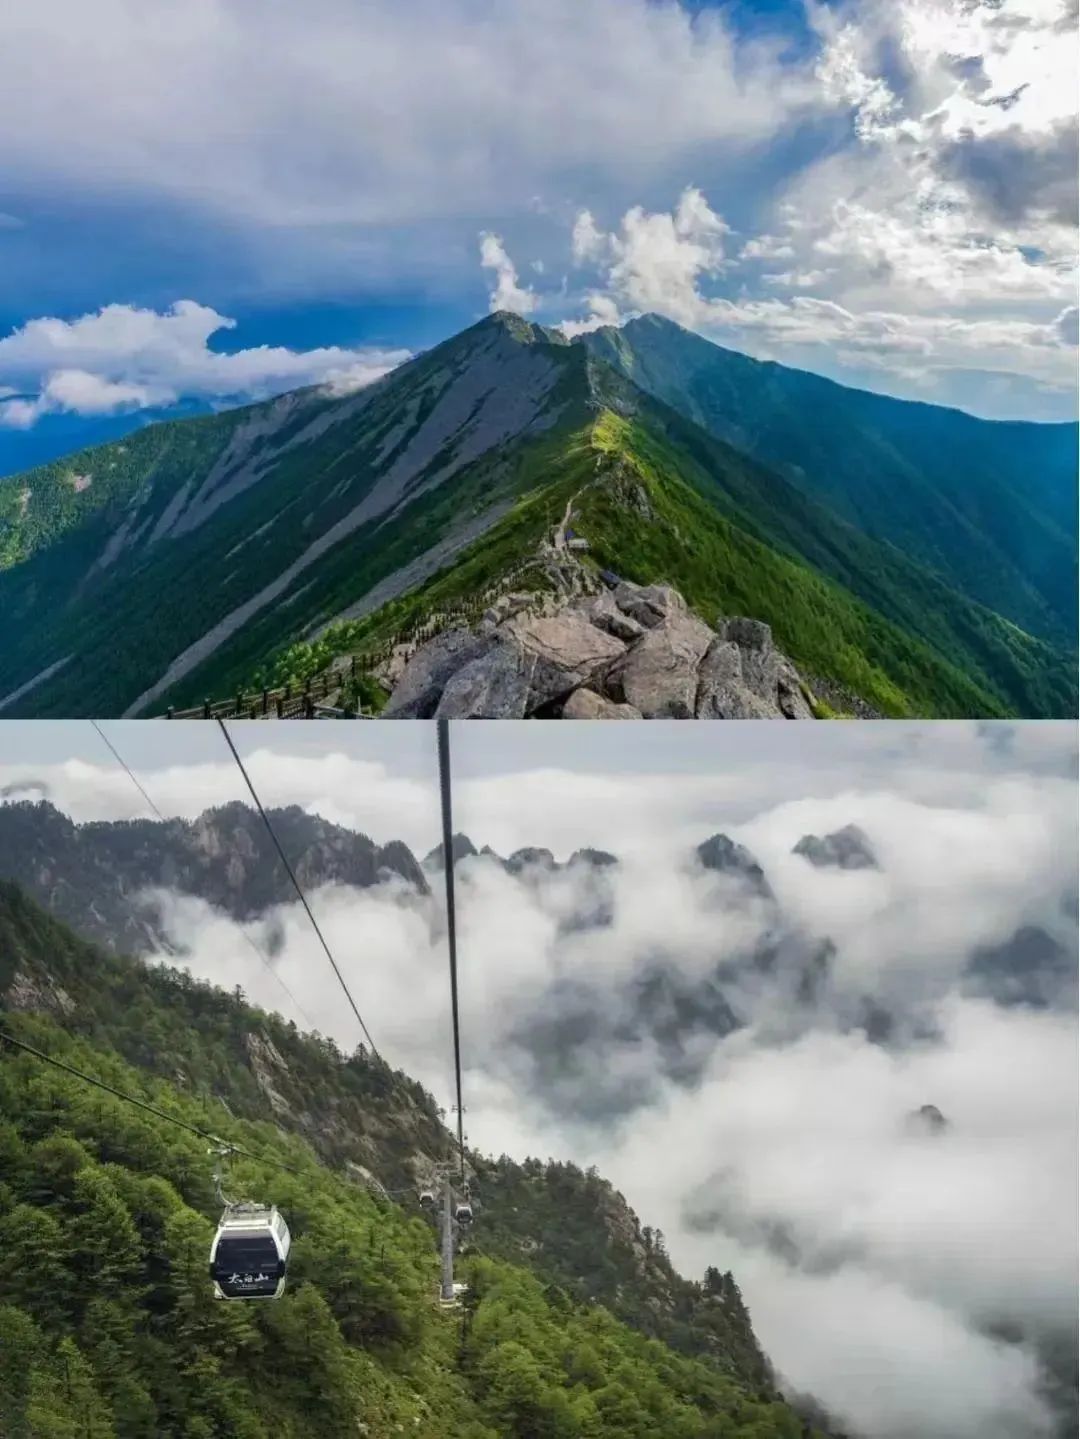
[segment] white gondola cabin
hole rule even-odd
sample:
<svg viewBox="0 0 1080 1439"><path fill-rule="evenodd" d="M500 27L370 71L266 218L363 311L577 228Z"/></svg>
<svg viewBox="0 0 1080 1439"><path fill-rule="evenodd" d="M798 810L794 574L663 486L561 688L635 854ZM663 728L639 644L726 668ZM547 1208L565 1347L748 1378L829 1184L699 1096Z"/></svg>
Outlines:
<svg viewBox="0 0 1080 1439"><path fill-rule="evenodd" d="M245 1203L229 1206L222 1215L211 1249L209 1267L216 1299L270 1299L279 1297L284 1292L291 1237L286 1222L276 1207Z"/></svg>
<svg viewBox="0 0 1080 1439"><path fill-rule="evenodd" d="M455 1219L460 1226L466 1227L472 1223L473 1217L473 1212L471 1204L466 1201L457 1203L455 1211Z"/></svg>

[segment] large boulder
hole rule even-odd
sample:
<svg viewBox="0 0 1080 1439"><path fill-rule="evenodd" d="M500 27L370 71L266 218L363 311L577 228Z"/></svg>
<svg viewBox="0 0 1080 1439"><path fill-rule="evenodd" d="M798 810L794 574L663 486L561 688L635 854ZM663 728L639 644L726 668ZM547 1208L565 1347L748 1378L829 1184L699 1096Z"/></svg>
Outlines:
<svg viewBox="0 0 1080 1439"><path fill-rule="evenodd" d="M496 643L491 635L473 635L468 629L458 628L439 634L416 651L407 664L383 713L383 718L429 718L433 716L447 682L453 674Z"/></svg>
<svg viewBox="0 0 1080 1439"><path fill-rule="evenodd" d="M469 660L447 680L434 712L435 718L459 718L523 719L528 709L537 659L511 640L501 637Z"/></svg>
<svg viewBox="0 0 1080 1439"><path fill-rule="evenodd" d="M627 643L634 641L644 633L644 626L636 619L619 608L610 592L606 591L578 603L576 610L592 625Z"/></svg>
<svg viewBox="0 0 1080 1439"><path fill-rule="evenodd" d="M784 655L774 647L771 628L764 622L743 617L729 617L718 622L718 634L701 664L695 714L699 719L814 718L796 670Z"/></svg>
<svg viewBox="0 0 1080 1439"><path fill-rule="evenodd" d="M616 703L586 688L582 688L572 693L563 706L561 714L562 719L595 720L638 720L643 718L642 713L631 705Z"/></svg>
<svg viewBox="0 0 1080 1439"><path fill-rule="evenodd" d="M783 657L774 647L771 627L764 622L743 617L728 617L719 622L718 631L722 639L736 644L740 650L742 682L749 692L775 709L777 696L777 682Z"/></svg>
<svg viewBox="0 0 1080 1439"><path fill-rule="evenodd" d="M722 617L717 624L717 633L723 638L735 643L743 650L769 652L773 647L772 629L766 622L744 617Z"/></svg>
<svg viewBox="0 0 1080 1439"><path fill-rule="evenodd" d="M713 631L699 619L684 608L672 606L667 615L644 634L607 672L604 688L608 696L617 702L633 705L645 718L689 719L694 717L698 683L698 665L715 637Z"/></svg>
<svg viewBox="0 0 1080 1439"><path fill-rule="evenodd" d="M670 617L687 612L687 606L681 595L669 586L663 585L640 586L627 581L623 581L617 585L612 594L615 605L625 614L630 616L646 628L652 628Z"/></svg>
<svg viewBox="0 0 1080 1439"><path fill-rule="evenodd" d="M806 695L804 687L794 666L789 660L783 659L777 675L777 702L784 717L790 719L814 719L815 715Z"/></svg>
<svg viewBox="0 0 1080 1439"><path fill-rule="evenodd" d="M502 626L500 635L511 640L534 659L527 712L531 713L542 706L568 696L573 690L586 685L625 652L625 645L613 636L597 628L582 615L570 609L551 615L521 614Z"/></svg>
<svg viewBox="0 0 1080 1439"><path fill-rule="evenodd" d="M700 665L694 713L697 719L773 719L782 717L775 701L770 703L746 684L743 673L744 653L734 641L717 637L711 644Z"/></svg>

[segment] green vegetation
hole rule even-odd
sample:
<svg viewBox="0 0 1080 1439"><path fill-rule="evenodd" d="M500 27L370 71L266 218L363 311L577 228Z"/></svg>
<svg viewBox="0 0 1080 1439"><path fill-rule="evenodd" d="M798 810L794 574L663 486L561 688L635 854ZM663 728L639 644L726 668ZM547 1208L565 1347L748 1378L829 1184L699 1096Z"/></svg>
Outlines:
<svg viewBox="0 0 1080 1439"><path fill-rule="evenodd" d="M216 1213L205 1141L11 1048L0 1050L0 1428L6 1439L267 1439L415 1433L423 1439L653 1439L805 1439L815 1433L773 1392L732 1277L712 1270L694 1291L701 1309L713 1312L714 1359L682 1354L573 1292L596 1285L598 1206L615 1204L609 1186L568 1166L486 1165L484 1224L496 1246L515 1245L510 1202L527 1207L524 1223L552 1231L558 1204L570 1243L561 1249L553 1234L547 1273L473 1250L459 1265L471 1291L457 1315L437 1308L435 1234L427 1219L334 1172L359 1139L382 1180L394 1188L416 1148L443 1154L448 1137L421 1088L361 1053L347 1060L331 1044L184 976L100 953L51 920L10 884L0 887L0 1021L7 1032L183 1120L245 1146L258 1159L233 1159L232 1187L283 1207L294 1237L287 1296L271 1304L222 1304L211 1299L206 1264ZM279 1054L274 1083L286 1105L275 1121L251 1062L252 1046ZM7 1002L17 975L18 1012Z"/></svg>
<svg viewBox="0 0 1080 1439"><path fill-rule="evenodd" d="M832 516L895 548L962 595L1007 617L1028 633L1065 645L1074 645L1077 626L1077 426L990 422L939 406L906 402L838 385L824 378L727 350L652 314L630 322L620 331L605 329L581 339L584 345L685 418L787 480L803 495L829 507Z"/></svg>
<svg viewBox="0 0 1080 1439"><path fill-rule="evenodd" d="M102 526L133 500L157 490L160 503L147 509L142 518L157 518L170 494L193 475L208 471L223 450L246 411L236 410L221 414L160 423L133 432L122 441L77 452L20 476L0 478L0 571L11 568L78 531L80 557L91 563L105 543L109 529Z"/></svg>
<svg viewBox="0 0 1080 1439"><path fill-rule="evenodd" d="M819 524L815 506L772 476L774 493L765 492L755 466L703 436L696 452L687 445L684 426L624 420L609 414L597 422L596 441L633 484L643 485L654 518L644 521L626 498L626 483L595 486L581 497L578 525L588 534L596 561L638 581L664 580L679 589L707 620L718 612L746 614L766 620L796 664L844 684L889 716L995 716L1014 712L1063 713L1076 704L1073 678L1052 648L954 594L899 555L843 526ZM771 545L764 542L764 516L774 516Z"/></svg>
<svg viewBox="0 0 1080 1439"><path fill-rule="evenodd" d="M1003 716L1018 710L1054 714L1075 708L1075 689L1055 650L945 588L902 556L844 525L827 525L815 506L775 476L761 477L756 466L702 435L691 435L677 418L658 411L630 420L605 409L579 434L557 437L533 457L535 469L555 478L522 497L510 514L430 580L363 619L334 626L313 646L288 650L249 684L307 678L339 653L376 653L392 638L440 614L459 609L467 621L467 599L526 561L574 495L578 528L590 538L590 561L642 583L661 581L676 586L707 622L722 614L745 614L767 620L796 665L842 684L887 716ZM607 462L598 474L589 447ZM766 544L766 519L780 515ZM526 570L514 587L536 583ZM808 552L818 562L814 568L799 556Z"/></svg>
<svg viewBox="0 0 1080 1439"><path fill-rule="evenodd" d="M1015 427L990 427L961 416L978 469L950 491L939 459L880 418L819 436L814 415L786 425L777 395L757 397L786 444L809 446L817 468L804 474L789 459L761 464L765 442L746 414L743 429L721 423L747 375L730 391L680 363L645 362L636 333L571 345L523 321L494 316L413 362L363 395L334 399L311 390L226 415L171 422L0 483L0 604L7 624L0 659L0 698L31 685L4 715L120 714L164 678L177 657L197 645L203 656L141 710L150 713L308 677L338 654L378 655L401 634L475 616L486 588L542 583L528 561L570 497L584 489L594 555L628 577L664 579L708 611L735 608L770 622L795 659L889 715L1054 717L1077 712L1069 611L1070 509L1057 491L1028 502L1018 492ZM617 452L650 490L656 525L641 510L604 507L596 477L597 447L610 458ZM1000 438L1010 462L996 486L986 478L988 434ZM943 453L958 459L945 412L927 410ZM880 400L830 387L866 419ZM757 383L778 371L735 356ZM998 562L1005 580L1000 608L990 592ZM897 410L918 431L919 406ZM668 327L716 357L726 353Z"/></svg>

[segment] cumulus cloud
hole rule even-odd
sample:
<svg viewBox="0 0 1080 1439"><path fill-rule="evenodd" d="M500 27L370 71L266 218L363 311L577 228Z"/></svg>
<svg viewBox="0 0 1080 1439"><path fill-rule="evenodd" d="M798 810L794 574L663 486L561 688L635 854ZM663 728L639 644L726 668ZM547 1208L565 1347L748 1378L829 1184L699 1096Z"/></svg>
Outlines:
<svg viewBox="0 0 1080 1439"><path fill-rule="evenodd" d="M855 0L807 8L819 42L813 70L826 106L849 115L850 142L823 148L777 183L757 213L766 223L725 257L716 234L691 232L678 221L689 194L697 195L703 214L715 216L701 190L686 190L673 212L632 205L609 235L598 228L592 209L579 211L570 240L573 259L596 276L579 300L587 310L564 326L569 334L596 327L601 306L627 315L651 309L758 356L816 369L901 394L967 404L992 417L1024 412L1059 418L1075 408L1074 358L1063 350L1055 317L1076 298L1076 117L1069 17L1057 0L1019 0L1007 7L940 0Z"/></svg>
<svg viewBox="0 0 1080 1439"><path fill-rule="evenodd" d="M485 231L480 238L481 267L495 271L496 284L489 297L490 311L511 311L524 316L537 308L538 300L534 292L527 287L520 286L516 267L505 250L501 237Z"/></svg>
<svg viewBox="0 0 1080 1439"><path fill-rule="evenodd" d="M0 378L18 382L22 393L0 401L0 424L27 428L46 413L61 412L94 415L172 404L185 397L223 403L264 398L288 389L326 381L337 394L373 381L409 357L409 351L329 347L300 351L266 345L226 352L210 348L210 337L235 328L237 322L195 301L182 299L163 312L116 303L72 320L50 317L31 320L0 340Z"/></svg>
<svg viewBox="0 0 1080 1439"><path fill-rule="evenodd" d="M999 1003L981 983L972 958L1025 927L1042 926L1075 969L1076 737L1070 725L954 724L820 727L793 745L760 725L726 726L723 748L688 733L677 748L635 731L614 755L609 737L560 732L549 740L504 725L456 738L455 825L505 854L523 844L546 845L562 860L585 844L621 855L617 870L507 873L482 856L458 867L460 966L470 1140L482 1151L567 1156L614 1179L645 1221L662 1227L676 1264L692 1275L712 1264L735 1271L762 1341L790 1390L811 1392L868 1439L1049 1439L1044 1358L1075 1334L1077 1014L1065 991L1040 1004ZM396 880L364 892L324 888L311 901L381 1050L449 1103L452 1071L441 898L415 895ZM401 837L422 854L439 833L429 725L334 740L334 751L253 734L246 759L267 803L298 802L385 841ZM289 1014L288 987L315 1025L349 1049L357 1039L302 911L286 905L243 926L274 957L272 978L226 919L193 898L159 894L173 961ZM114 726L121 747L147 746L139 775L163 812L192 814L239 792L207 739L163 739ZM125 776L85 757L43 763L32 754L0 768L0 781L23 793L36 783L73 814L129 814L139 802ZM774 900L700 868L687 857L697 841L719 830L740 841L762 862ZM851 821L867 832L879 870L821 870L791 850L804 833L826 834ZM799 993L799 977L824 936L832 945L813 999ZM948 1120L940 1134L911 1128L905 1117L932 1102ZM701 1011L717 972L736 1025ZM865 1023L866 1002L888 1010L896 1022L884 1035ZM42 752L49 739L26 726L26 741ZM175 745L198 745L183 762Z"/></svg>
<svg viewBox="0 0 1080 1439"><path fill-rule="evenodd" d="M717 11L694 17L677 4L629 0L529 0L492 9L470 0L419 0L409 5L352 6L333 0L255 11L237 1L180 8L165 24L148 26L138 0L110 0L92 14L77 0L55 0L47 15L7 0L0 8L13 14L0 60L0 165L9 178L113 194L140 187L208 213L259 226L387 225L526 210L536 195L562 195L571 176L587 169L613 177L659 171L705 145L734 151L768 137L791 116L817 103L810 69L782 68L776 44L742 43ZM49 73L66 103L52 105L29 77Z"/></svg>
<svg viewBox="0 0 1080 1439"><path fill-rule="evenodd" d="M793 206L779 217L780 231L745 242L733 261L724 256L724 237L729 228L700 191L687 188L672 212L649 213L639 206L625 212L618 231L604 236L577 220L572 244L577 258L593 257L600 283L585 296L588 314L561 325L570 336L650 310L759 357L826 370L835 367L876 371L897 392L936 385L947 400L952 373L973 369L1010 380L1027 380L1067 397L1075 389L1075 363L1068 351L1068 332L1055 309L1036 319L996 308L1011 298L1056 305L1075 292L1072 278L1060 267L1032 263L1017 245L961 235L963 221L944 211L921 220L915 231L901 211L886 216L856 201L837 198L819 224ZM760 299L743 292L735 300L717 290L717 279L752 266L765 289L830 291ZM879 308L878 297L898 298L898 291L920 295L918 303L904 309ZM997 303L988 312L949 313L958 298ZM777 271L760 267L802 254L808 266ZM989 397L983 408L999 415Z"/></svg>
<svg viewBox="0 0 1080 1439"><path fill-rule="evenodd" d="M811 34L794 47L781 9L770 33L740 24L739 7L689 6L670 0L520 0L491 9L471 0L417 0L408 7L323 0L258 15L240 0L186 7L163 26L142 24L135 0L110 0L91 14L75 0L55 0L45 15L20 13L0 57L0 165L14 194L57 194L175 217L238 248L251 282L337 297L407 284L444 300L475 284L475 234L486 233L497 302L527 314L549 305L570 334L611 322L635 304L654 308L762 354L906 394L924 392L955 403L977 393L983 412L1057 417L1072 410L1072 372L1042 341L1056 313L1075 300L1075 108L1071 10L1059 0L1012 0L1006 5L934 0L847 0L805 6ZM722 296L737 307L782 294L825 300L853 315L942 321L927 355L901 363L886 346L844 347L827 327L815 334L750 315L744 328L706 302ZM494 231L511 226L549 285L524 286ZM44 407L64 405L39 385L7 408L8 422L26 424ZM987 338L973 324L1028 326L993 347L984 373L975 359ZM571 277L584 283L565 303L558 227L571 225ZM696 225L679 224L688 193L709 197ZM30 77L46 72L66 104L55 106ZM720 216L740 234L725 247L710 226ZM113 385L148 385L144 377L99 375Z"/></svg>

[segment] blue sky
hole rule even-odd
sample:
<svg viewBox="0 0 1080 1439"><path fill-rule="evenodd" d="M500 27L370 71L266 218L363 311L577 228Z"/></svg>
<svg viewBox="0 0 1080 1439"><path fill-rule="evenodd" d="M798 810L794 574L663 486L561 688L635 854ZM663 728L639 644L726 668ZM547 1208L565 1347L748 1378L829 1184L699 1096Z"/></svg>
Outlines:
<svg viewBox="0 0 1080 1439"><path fill-rule="evenodd" d="M360 383L502 305L572 331L653 309L723 344L895 395L959 405L990 417L1071 418L1075 413L1075 121L1073 27L1066 0L684 0L383 0L360 8L346 0L193 0L152 21L137 0L0 1L0 473L169 412L241 402L346 371Z"/></svg>

